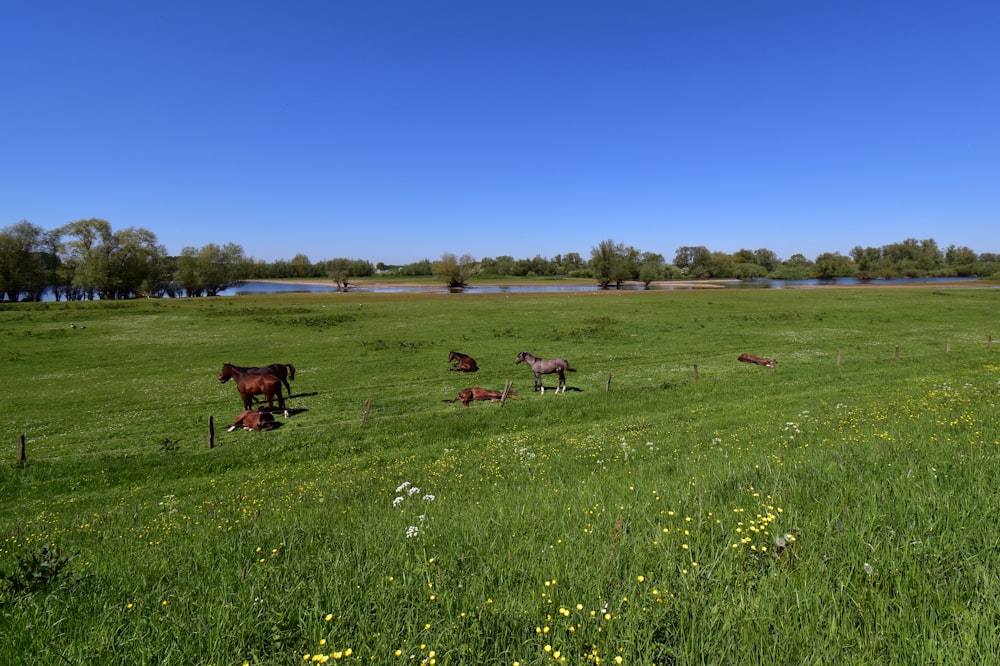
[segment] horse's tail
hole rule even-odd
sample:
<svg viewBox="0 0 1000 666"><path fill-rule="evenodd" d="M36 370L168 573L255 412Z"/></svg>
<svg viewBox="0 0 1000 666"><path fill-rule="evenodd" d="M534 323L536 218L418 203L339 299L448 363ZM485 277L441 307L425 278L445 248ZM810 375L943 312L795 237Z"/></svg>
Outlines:
<svg viewBox="0 0 1000 666"><path fill-rule="evenodd" d="M293 364L289 363L286 366L288 370L290 380L294 380L295 378L295 368Z"/></svg>
<svg viewBox="0 0 1000 666"><path fill-rule="evenodd" d="M568 361L565 361L566 365L565 370L569 372L576 372L576 368L571 367Z"/></svg>
<svg viewBox="0 0 1000 666"><path fill-rule="evenodd" d="M445 399L441 401L447 403L452 403L459 402L460 400L460 398L456 398L454 399Z"/></svg>

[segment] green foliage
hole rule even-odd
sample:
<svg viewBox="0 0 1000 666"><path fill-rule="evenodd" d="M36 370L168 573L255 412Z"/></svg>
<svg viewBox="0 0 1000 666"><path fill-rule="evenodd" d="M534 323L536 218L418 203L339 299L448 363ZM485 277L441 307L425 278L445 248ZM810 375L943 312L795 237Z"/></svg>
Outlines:
<svg viewBox="0 0 1000 666"><path fill-rule="evenodd" d="M637 291L544 295L310 294L115 303L25 304L0 308L3 372L18 387L6 396L5 438L26 434L28 464L0 461L1 660L82 663L298 663L309 662L479 664L622 663L986 663L1000 651L995 474L1000 452L996 414L1000 345L992 346L1000 289L849 289L845 290ZM271 432L218 432L208 448L208 419L225 424L243 409L235 389L216 380L223 360L243 365L294 362L292 415ZM531 393L531 373L513 360L521 350L572 361L567 394ZM501 389L508 380L518 394L503 405L444 403L467 385ZM482 369L473 375L447 371L450 349L472 354ZM736 362L742 352L779 358L776 371ZM337 322L322 330L287 324L312 319Z"/></svg>

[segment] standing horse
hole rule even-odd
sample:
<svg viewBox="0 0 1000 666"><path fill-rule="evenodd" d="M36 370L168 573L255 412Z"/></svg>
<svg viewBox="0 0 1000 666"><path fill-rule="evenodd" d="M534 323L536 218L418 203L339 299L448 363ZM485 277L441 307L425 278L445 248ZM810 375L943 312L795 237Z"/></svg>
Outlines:
<svg viewBox="0 0 1000 666"><path fill-rule="evenodd" d="M540 375L556 373L558 377L558 381L556 393L560 391L565 392L566 386L564 371L575 372L576 370L570 366L569 362L564 359L544 359L538 358L526 352L520 352L517 357L515 364L523 362L528 363L534 374L534 390L544 392L544 386Z"/></svg>
<svg viewBox="0 0 1000 666"><path fill-rule="evenodd" d="M276 376L282 382L286 389L289 397L292 397L292 391L288 381L290 379L295 380L295 367L291 364L274 363L267 366L257 367L250 367L232 366L237 370L246 373L258 375L264 375L268 374Z"/></svg>
<svg viewBox="0 0 1000 666"><path fill-rule="evenodd" d="M472 357L462 353L454 351L451 351L448 358L448 362L450 363L454 361L457 362L448 370L464 372L475 372L479 369L476 362Z"/></svg>
<svg viewBox="0 0 1000 666"><path fill-rule="evenodd" d="M218 379L222 384L233 378L243 401L245 410L251 410L254 395L263 395L268 403L269 409L273 409L273 400L276 395L281 409L286 411L284 415L288 415L281 389L282 385L279 378L271 374L254 374L242 371L228 363L224 363Z"/></svg>

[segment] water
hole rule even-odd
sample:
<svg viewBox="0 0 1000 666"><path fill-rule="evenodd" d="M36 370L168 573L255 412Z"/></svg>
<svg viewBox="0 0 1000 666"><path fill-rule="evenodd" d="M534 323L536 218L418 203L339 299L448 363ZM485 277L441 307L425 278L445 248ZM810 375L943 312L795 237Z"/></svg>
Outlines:
<svg viewBox="0 0 1000 666"><path fill-rule="evenodd" d="M714 281L687 282L679 281L656 283L650 286L650 291L663 290L668 291L702 289L707 286L730 289L752 288L757 289L779 289L789 287L828 286L865 286L941 284L976 280L977 278L950 277L946 278L908 278L886 279L864 281L853 278L786 280L777 280L764 278L747 281ZM260 281L247 283L239 287L222 291L220 295L227 296L261 294L337 292L336 286L318 284L296 284ZM570 285L538 284L506 285L473 285L460 290L462 294L491 293L549 293L591 291L600 291L599 286L582 284ZM449 288L442 286L400 286L350 287L350 293L449 293ZM635 291L644 289L643 285L627 284L622 290Z"/></svg>
<svg viewBox="0 0 1000 666"><path fill-rule="evenodd" d="M779 289L789 287L828 286L862 286L941 284L977 280L977 278L950 277L946 278L901 278L864 281L853 278L786 280L776 280L763 278L747 281L730 280L689 282L678 281L655 283L650 287L650 291L669 291L711 288L742 289ZM313 284L297 284L281 282L253 281L239 287L222 290L220 296L231 296L263 294L338 292L335 285ZM495 285L474 285L459 291L465 294L490 293L547 293L600 291L599 286L592 284L531 284ZM442 286L427 286L399 285L395 286L351 287L350 293L450 293L449 288ZM621 290L640 291L644 289L643 285L627 284ZM52 293L47 291L42 301L53 301Z"/></svg>

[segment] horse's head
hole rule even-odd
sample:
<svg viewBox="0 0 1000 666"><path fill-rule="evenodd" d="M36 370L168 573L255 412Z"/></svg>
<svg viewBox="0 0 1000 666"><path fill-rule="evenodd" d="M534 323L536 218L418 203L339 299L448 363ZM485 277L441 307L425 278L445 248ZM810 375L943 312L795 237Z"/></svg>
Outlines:
<svg viewBox="0 0 1000 666"><path fill-rule="evenodd" d="M457 352L452 351L449 353L448 362L450 362L456 360L459 358L457 354Z"/></svg>
<svg viewBox="0 0 1000 666"><path fill-rule="evenodd" d="M522 362L527 362L528 353L526 352L520 352L517 357L515 364L518 364Z"/></svg>
<svg viewBox="0 0 1000 666"><path fill-rule="evenodd" d="M220 383L224 383L228 381L233 375L233 369L231 365L225 362L220 373L219 378Z"/></svg>

